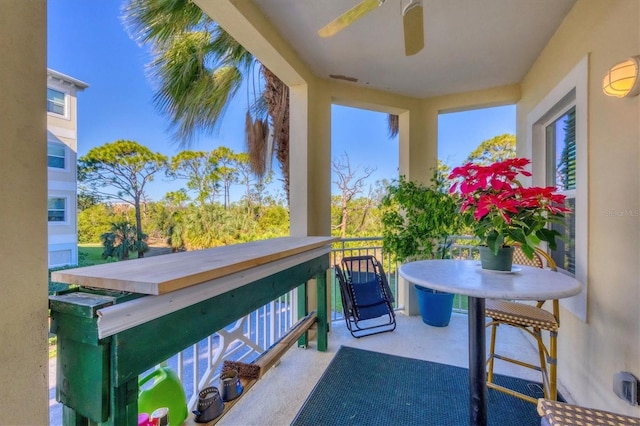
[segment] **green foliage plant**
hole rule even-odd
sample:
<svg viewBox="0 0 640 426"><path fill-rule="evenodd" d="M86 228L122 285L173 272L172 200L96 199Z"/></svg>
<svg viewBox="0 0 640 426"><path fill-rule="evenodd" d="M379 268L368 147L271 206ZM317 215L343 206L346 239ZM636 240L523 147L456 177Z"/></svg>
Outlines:
<svg viewBox="0 0 640 426"><path fill-rule="evenodd" d="M403 262L422 259L446 258L448 251L448 237L457 233L460 228L460 218L454 198L447 193L437 190L437 181L432 188L421 183L407 180L404 176L400 176L399 180L391 183L387 188L387 193L382 200L380 206L382 211L381 218L383 229L383 250L394 255L399 262Z"/></svg>
<svg viewBox="0 0 640 426"><path fill-rule="evenodd" d="M116 219L116 215L113 211L107 204L100 203L86 208L78 212L77 220L78 232L78 242L82 244L99 242L101 235L110 231L112 222Z"/></svg>
<svg viewBox="0 0 640 426"><path fill-rule="evenodd" d="M147 239L147 235L138 232L135 226L123 220L112 223L112 227L110 232L102 234L101 238L104 248L102 255L104 259L111 257L117 258L119 260L128 260L130 252L134 251L143 252L148 251L149 248L145 241Z"/></svg>

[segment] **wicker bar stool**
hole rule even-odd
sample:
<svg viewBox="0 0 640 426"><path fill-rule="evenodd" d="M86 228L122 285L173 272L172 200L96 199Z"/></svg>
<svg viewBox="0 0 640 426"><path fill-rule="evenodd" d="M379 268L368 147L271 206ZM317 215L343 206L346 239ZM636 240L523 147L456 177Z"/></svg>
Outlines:
<svg viewBox="0 0 640 426"><path fill-rule="evenodd" d="M541 426L547 426L640 426L640 418L627 416L601 410L592 409L545 399L538 399L537 412L541 417Z"/></svg>
<svg viewBox="0 0 640 426"><path fill-rule="evenodd" d="M488 370L487 381L488 387L511 395L536 404L537 399L493 383L493 377L494 361L497 359L539 371L542 377L544 397L553 400L557 400L557 339L559 324L559 303L557 299L549 301L552 305L552 313L542 308L546 301L538 301L536 306L518 302L492 299L486 299L486 316L492 320L485 325L491 328L491 336L489 354L487 361ZM517 327L528 333L536 340L539 354L539 366L502 355L496 353L496 340L497 328L501 325ZM549 268L556 271L556 265L552 258L543 250L536 248L533 259L526 258L520 247L516 246L514 252L514 264L544 268L543 258L545 259ZM545 344L542 334L543 330L549 332L549 346Z"/></svg>

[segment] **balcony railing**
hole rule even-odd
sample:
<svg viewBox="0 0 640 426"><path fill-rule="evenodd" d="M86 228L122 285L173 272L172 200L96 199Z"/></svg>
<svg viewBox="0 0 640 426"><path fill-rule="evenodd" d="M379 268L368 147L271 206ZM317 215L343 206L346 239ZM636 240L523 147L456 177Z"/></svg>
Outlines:
<svg viewBox="0 0 640 426"><path fill-rule="evenodd" d="M382 265L387 277L391 290L395 297L394 308L395 310L404 308L398 305L398 281L397 264L393 261L389 255L384 253L382 249L382 237L346 238L332 244L331 266L339 264L343 257L371 255L375 257ZM331 276L329 281L331 285L331 317L332 321L336 321L344 319L341 296L338 283L332 268Z"/></svg>
<svg viewBox="0 0 640 426"><path fill-rule="evenodd" d="M251 363L291 330L297 321L298 305L298 290L294 289L192 346L176 354L165 362L176 371L182 382L187 398L189 411L193 410L197 402L198 391L218 381L222 364L226 359ZM340 262L343 257L365 255L373 255L382 263L393 293L398 296L398 265L382 249L382 237L372 238L348 238L332 244L331 267ZM472 237L456 237L455 242L451 249L451 257L467 259L477 257L477 249ZM343 313L338 285L335 279L335 275L331 270L331 321L343 320ZM466 312L467 303L465 297L456 296L453 309L460 312ZM396 296L395 309L402 309ZM61 408L58 403L53 410Z"/></svg>
<svg viewBox="0 0 640 426"><path fill-rule="evenodd" d="M187 398L189 411L194 409L197 403L198 391L218 381L222 365L225 360L241 361L247 363L251 363L286 334L296 322L297 302L296 289L288 293L262 307L187 349L180 352L168 360L167 364L177 372L183 384Z"/></svg>
<svg viewBox="0 0 640 426"><path fill-rule="evenodd" d="M450 257L454 259L468 260L471 259L479 259L478 238L471 236L452 236L453 243L450 248Z"/></svg>
<svg viewBox="0 0 640 426"><path fill-rule="evenodd" d="M382 248L382 237L366 237L364 238L346 238L334 243L331 260L333 265L339 264L342 258L350 256L373 255L382 264L392 291L395 297L399 294L398 287L399 283L398 264L392 260L392 257L385 253ZM478 259L479 255L476 238L471 236L455 236L451 238L453 242L450 248L450 257L456 259ZM338 283L333 272L330 279L332 300L331 306L332 310L331 317L334 322L344 318ZM457 312L467 313L467 300L465 296L455 295L453 309ZM398 297L396 297L394 309L400 310L405 308L398 304Z"/></svg>
<svg viewBox="0 0 640 426"><path fill-rule="evenodd" d="M297 289L288 293L195 345L177 354L166 362L176 370L183 383L187 397L189 409L193 408L197 400L197 391L218 379L223 360L235 360L245 362L251 362L275 343L288 332L297 320ZM351 256L374 255L382 264L394 295L398 295L398 266L382 249L382 237L372 238L346 238L332 244L331 266L339 263L343 257ZM477 248L472 237L456 237L451 248L451 257L461 259L470 259L477 255ZM343 320L343 313L338 284L331 270L331 321ZM466 297L455 296L453 310L466 313L467 307ZM396 298L395 309L403 309Z"/></svg>

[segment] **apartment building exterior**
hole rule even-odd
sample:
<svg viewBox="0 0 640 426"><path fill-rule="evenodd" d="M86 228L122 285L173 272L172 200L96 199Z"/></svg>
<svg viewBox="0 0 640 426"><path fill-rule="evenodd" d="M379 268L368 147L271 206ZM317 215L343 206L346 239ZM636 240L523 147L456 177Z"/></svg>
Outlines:
<svg viewBox="0 0 640 426"><path fill-rule="evenodd" d="M89 84L53 70L47 69L47 142L48 212L48 268L69 265L78 264L77 232L77 93L87 88Z"/></svg>

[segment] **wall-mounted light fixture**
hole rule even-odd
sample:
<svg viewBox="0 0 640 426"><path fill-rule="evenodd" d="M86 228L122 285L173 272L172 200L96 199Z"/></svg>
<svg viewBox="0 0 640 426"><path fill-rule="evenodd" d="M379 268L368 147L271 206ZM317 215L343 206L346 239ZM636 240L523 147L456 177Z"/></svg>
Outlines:
<svg viewBox="0 0 640 426"><path fill-rule="evenodd" d="M640 64L640 56L633 56L624 61L616 64L608 70L603 79L603 91L607 96L624 97L630 97L640 94L639 72Z"/></svg>

